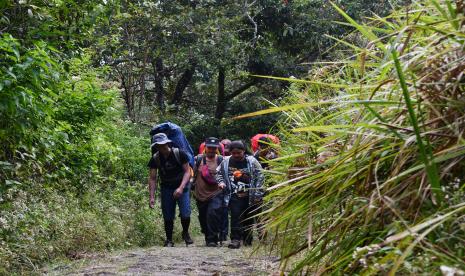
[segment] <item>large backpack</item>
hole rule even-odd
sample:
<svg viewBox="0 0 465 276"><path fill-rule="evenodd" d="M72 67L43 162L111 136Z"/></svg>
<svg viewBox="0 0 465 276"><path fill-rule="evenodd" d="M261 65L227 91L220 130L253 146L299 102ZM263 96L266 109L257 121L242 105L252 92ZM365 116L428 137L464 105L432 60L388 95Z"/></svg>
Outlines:
<svg viewBox="0 0 465 276"><path fill-rule="evenodd" d="M269 134L257 134L251 138L252 151L255 153L258 149L258 142L261 137L265 137L270 139L274 144L279 145L280 143L280 142L279 138L273 135Z"/></svg>
<svg viewBox="0 0 465 276"><path fill-rule="evenodd" d="M187 154L190 166L194 168L194 153L192 149L181 128L177 125L170 122L166 122L161 124L156 125L152 128L150 132L151 138L151 143L153 143L153 136L158 133L165 133L170 140L172 141L172 145L174 149L176 148L183 151ZM179 156L179 151L175 149L174 153L177 161L180 163ZM156 147L152 147L152 157L157 153Z"/></svg>

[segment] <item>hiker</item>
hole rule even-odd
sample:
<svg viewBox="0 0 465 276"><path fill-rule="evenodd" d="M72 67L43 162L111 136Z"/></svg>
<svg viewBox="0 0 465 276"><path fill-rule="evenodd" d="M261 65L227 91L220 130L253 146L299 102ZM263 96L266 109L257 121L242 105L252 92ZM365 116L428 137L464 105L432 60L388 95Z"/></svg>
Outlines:
<svg viewBox="0 0 465 276"><path fill-rule="evenodd" d="M224 150L223 155L226 156L230 156L229 145L231 144L231 140L227 139L224 139L220 142L223 146Z"/></svg>
<svg viewBox="0 0 465 276"><path fill-rule="evenodd" d="M171 146L172 141L163 133L157 133L152 138L152 147L156 147L158 151L153 155L148 164L150 170L149 181L149 188L150 200L149 204L150 208L154 208L155 202L155 192L157 188L157 173L160 177L161 205L164 222L164 226L166 238L164 245L166 247L173 247L174 245L172 238L176 208L176 203L178 203L182 228L182 237L187 246L193 242L189 234L190 217L191 213L189 188L188 184L191 176L188 155L182 150Z"/></svg>
<svg viewBox="0 0 465 276"><path fill-rule="evenodd" d="M263 168L263 169L267 169L269 168L269 164L267 161L277 158L277 154L273 147L270 145L274 143L273 142L271 138L264 136L263 136L258 139L258 148L256 152L254 153L254 157L258 160Z"/></svg>
<svg viewBox="0 0 465 276"><path fill-rule="evenodd" d="M227 206L226 204L223 208L222 223L222 228L220 234L220 238L221 242L226 241L228 236L229 226L229 211ZM220 143L222 144L224 149L223 154L223 156L230 156L229 147L230 143L231 145L231 140L227 139L223 139Z"/></svg>
<svg viewBox="0 0 465 276"><path fill-rule="evenodd" d="M262 200L263 192L262 187L264 178L261 165L253 156L246 154L246 147L242 141L232 141L229 147L231 156L226 157L217 169L217 181L221 186L225 185L225 190L224 203L229 207L231 218L231 242L228 247L234 249L240 248L243 237L251 235L250 229L245 227L244 222L248 216L247 212L248 207ZM251 245L251 240L245 240L245 245Z"/></svg>
<svg viewBox="0 0 465 276"><path fill-rule="evenodd" d="M211 247L217 247L219 241L221 244L220 233L222 229L223 217L223 191L224 185L218 185L216 179L216 169L223 160L222 156L217 153L220 146L219 138L210 137L205 140L205 147L204 154L199 154L196 158L194 169L194 176L192 182L195 186L194 195L199 213L198 217L200 222L201 230L205 238L206 246Z"/></svg>
<svg viewBox="0 0 465 276"><path fill-rule="evenodd" d="M216 153L222 155L223 157L224 153L224 145L219 142L218 144L217 151ZM199 154L204 154L205 152L206 145L205 142L202 142L199 147ZM216 137L215 139L217 139Z"/></svg>
<svg viewBox="0 0 465 276"><path fill-rule="evenodd" d="M270 168L268 161L277 158L278 156L275 150L271 144L275 143L269 136L263 136L258 139L257 148L256 153L255 151L254 156L258 161L264 170L266 170ZM263 201L259 201L251 205L247 211L249 215L248 219L244 222L246 226L252 228L254 224L257 228L259 240L262 240L266 237L266 233L264 229L264 225L262 221L262 217L258 215L263 211ZM252 235L244 237L246 243L251 243Z"/></svg>

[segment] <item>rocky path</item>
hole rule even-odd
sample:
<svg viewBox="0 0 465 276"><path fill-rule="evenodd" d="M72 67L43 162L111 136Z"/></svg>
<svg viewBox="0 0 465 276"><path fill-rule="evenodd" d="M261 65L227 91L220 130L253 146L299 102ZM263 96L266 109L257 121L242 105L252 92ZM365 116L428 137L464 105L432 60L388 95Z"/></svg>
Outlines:
<svg viewBox="0 0 465 276"><path fill-rule="evenodd" d="M86 258L64 265L57 265L49 268L45 273L48 275L168 275L178 276L183 275L271 275L276 273L278 264L275 258L258 254L251 255L253 248L242 248L237 250L229 249L225 246L216 248L208 248L204 246L200 239L196 239L195 244L188 247L179 243L173 248L155 247L122 251L96 257Z"/></svg>

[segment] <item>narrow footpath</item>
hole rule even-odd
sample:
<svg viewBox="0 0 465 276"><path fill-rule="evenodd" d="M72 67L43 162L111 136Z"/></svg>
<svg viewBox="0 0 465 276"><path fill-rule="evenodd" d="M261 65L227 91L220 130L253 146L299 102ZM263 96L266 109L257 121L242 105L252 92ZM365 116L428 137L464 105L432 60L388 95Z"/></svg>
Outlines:
<svg viewBox="0 0 465 276"><path fill-rule="evenodd" d="M139 248L94 256L85 258L65 264L56 264L46 269L45 274L50 275L163 275L170 276L193 275L280 275L277 273L278 263L277 259L263 254L257 254L251 255L252 251L252 247L242 247L236 250L228 249L226 245L216 248L211 248L205 247L202 238L197 238L194 245L186 247L185 244L177 243L174 248L167 248L159 246L147 248Z"/></svg>

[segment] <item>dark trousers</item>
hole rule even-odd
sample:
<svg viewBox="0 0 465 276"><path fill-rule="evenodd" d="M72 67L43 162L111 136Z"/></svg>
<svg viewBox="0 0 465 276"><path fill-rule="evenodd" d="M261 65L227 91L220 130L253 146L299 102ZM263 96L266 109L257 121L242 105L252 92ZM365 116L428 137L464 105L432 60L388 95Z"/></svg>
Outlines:
<svg viewBox="0 0 465 276"><path fill-rule="evenodd" d="M238 197L237 194L232 194L229 204L229 209L231 217L231 240L242 240L245 235L249 235L248 231L251 230L246 228L246 223L250 223L246 220L247 216L247 212L249 205L249 200L248 196L242 197Z"/></svg>
<svg viewBox="0 0 465 276"><path fill-rule="evenodd" d="M222 228L220 234L220 239L221 241L225 241L227 240L229 224L229 212L228 207L223 207L222 220Z"/></svg>
<svg viewBox="0 0 465 276"><path fill-rule="evenodd" d="M168 187L161 185L161 205L164 222L165 233L167 241L171 241L174 227L174 223L176 207L176 203L179 207L179 214L181 221L183 232L187 233L189 229L191 212L189 187L187 187L183 190L183 194L178 199L174 199L173 194L176 189L172 187Z"/></svg>
<svg viewBox="0 0 465 276"><path fill-rule="evenodd" d="M196 201L197 207L199 212L199 216L198 216L201 228L201 232L204 234L206 242L216 242L220 241L220 234L223 227L223 214L224 210L223 205L223 196L224 195L220 194L215 196L209 200L204 202L200 201Z"/></svg>

